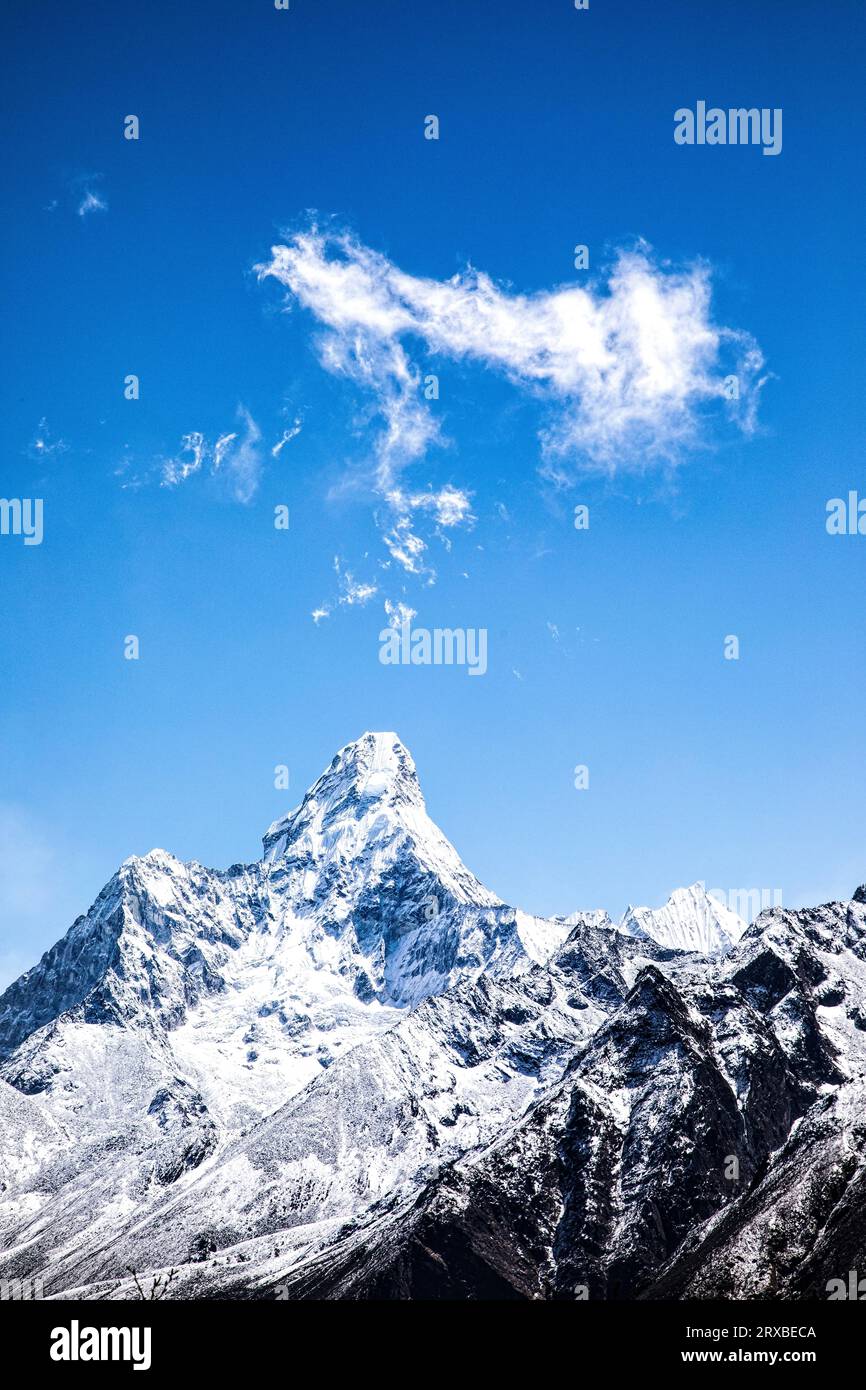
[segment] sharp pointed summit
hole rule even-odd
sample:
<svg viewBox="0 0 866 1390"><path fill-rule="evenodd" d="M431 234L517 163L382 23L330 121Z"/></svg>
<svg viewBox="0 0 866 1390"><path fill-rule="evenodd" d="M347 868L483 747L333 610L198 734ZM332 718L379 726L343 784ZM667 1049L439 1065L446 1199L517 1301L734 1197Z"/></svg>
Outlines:
<svg viewBox="0 0 866 1390"><path fill-rule="evenodd" d="M864 897L799 913L770 909L750 928L699 884L675 891L661 908L630 907L618 926L601 910L543 920L506 905L474 876L428 814L412 757L394 733L367 733L343 747L293 811L269 827L261 860L217 871L158 850L126 860L90 908L37 965L0 996L0 1251L0 1272L45 1277L50 1296L84 1288L86 1297L134 1297L128 1270L180 1270L176 1297L268 1297L279 1280L298 1297L356 1288L361 1296L416 1296L432 1277L437 1296L480 1296L492 1285L528 1297L569 1297L576 1283L600 1297L645 1289L688 1233L697 1239L729 1199L723 1164L740 1151L744 1178L758 1185L775 1149L803 1134L832 1169L832 1144L821 1136L861 1112L866 1079L866 990L860 965L866 934ZM614 1191L626 1164L630 1181L621 1212L579 1194ZM685 1263L678 1280L716 1279L711 1239L704 1268ZM794 1125L813 1105L826 1107L814 1140ZM513 1260L513 1231L526 1232L526 1259ZM791 1201L813 1154L791 1168ZM846 1098L835 1120L827 1107L840 1086ZM734 1242L727 1257L733 1269L744 1263ZM423 1219L415 1266L415 1223Z"/></svg>
<svg viewBox="0 0 866 1390"><path fill-rule="evenodd" d="M676 889L661 908L629 907L620 922L621 929L634 936L648 938L669 949L710 955L728 950L744 933L748 924L714 896L706 891L702 883L696 883L687 888Z"/></svg>
<svg viewBox="0 0 866 1390"><path fill-rule="evenodd" d="M366 733L341 749L328 767L306 794L300 806L271 825L263 838L264 857L269 860L277 859L306 834L307 844L312 850L314 840L323 846L332 832L347 823L360 821L374 811L386 811L395 815L424 812L424 802L413 758L395 733Z"/></svg>

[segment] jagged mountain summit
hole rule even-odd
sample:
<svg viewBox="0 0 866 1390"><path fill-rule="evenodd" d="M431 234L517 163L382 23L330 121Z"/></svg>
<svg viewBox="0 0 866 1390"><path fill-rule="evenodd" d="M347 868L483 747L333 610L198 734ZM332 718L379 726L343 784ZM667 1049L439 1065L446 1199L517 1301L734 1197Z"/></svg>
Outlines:
<svg viewBox="0 0 866 1390"><path fill-rule="evenodd" d="M663 946L682 951L696 951L708 955L726 951L741 938L748 924L723 903L704 890L703 884L694 884L690 887L675 890L662 908L629 907L620 922L621 929L634 936L648 938Z"/></svg>
<svg viewBox="0 0 866 1390"><path fill-rule="evenodd" d="M829 1174L846 1154L844 1194L858 1190L858 1097L866 1088L866 906L862 896L808 912L767 911L749 928L697 885L675 892L661 909L630 908L619 925L598 910L545 921L508 906L476 879L428 816L412 758L394 734L367 734L342 749L295 810L267 829L262 860L218 872L158 850L126 861L84 917L0 998L0 1278L40 1278L51 1297L137 1298L142 1276L174 1268L171 1297L577 1297L700 1296L705 1292L808 1288L834 1258L832 1239L811 1272L801 1253L812 1219L827 1223L826 1190L803 1182L800 1157ZM797 1210L798 1242L780 1254L785 1273L750 1249L750 1231L770 1222L779 1201ZM861 1237L854 1205L844 1227L848 1246Z"/></svg>
<svg viewBox="0 0 866 1390"><path fill-rule="evenodd" d="M584 924L606 927L671 950L700 953L707 956L725 952L742 937L749 924L699 883L687 887L674 890L666 903L657 909L629 906L618 923L614 923L605 910L579 911L562 919L567 925Z"/></svg>
<svg viewBox="0 0 866 1390"><path fill-rule="evenodd" d="M482 970L512 973L548 956L568 930L507 907L466 869L453 848L427 815L412 758L393 734L368 734L341 750L295 811L267 830L262 861L219 871L181 862L162 849L126 861L89 911L43 959L0 998L0 1056L15 1084L31 1093L42 1091L65 1066L65 1035L99 1021L123 1026L153 1050L167 1035L186 1075L194 1074L207 1090L217 1073L221 1084L213 1105L266 1112L362 1036L397 1021L397 1011Z"/></svg>

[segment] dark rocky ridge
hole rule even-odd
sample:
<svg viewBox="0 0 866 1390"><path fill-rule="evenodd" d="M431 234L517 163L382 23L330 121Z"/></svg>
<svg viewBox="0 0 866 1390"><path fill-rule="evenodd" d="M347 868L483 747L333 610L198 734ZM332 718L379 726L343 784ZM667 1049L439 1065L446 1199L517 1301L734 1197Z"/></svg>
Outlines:
<svg viewBox="0 0 866 1390"><path fill-rule="evenodd" d="M137 1297L127 1271L178 1270L169 1297L553 1299L825 1297L827 1281L866 1266L866 1106L866 893L808 910L769 909L727 951L687 952L616 927L600 912L544 922L510 908L482 886L427 817L411 757L391 735L368 735L342 751L295 811L267 831L264 860L218 873L159 852L127 861L84 918L0 999L0 1277L42 1278L51 1296ZM694 887L678 896L678 933L696 899Z"/></svg>

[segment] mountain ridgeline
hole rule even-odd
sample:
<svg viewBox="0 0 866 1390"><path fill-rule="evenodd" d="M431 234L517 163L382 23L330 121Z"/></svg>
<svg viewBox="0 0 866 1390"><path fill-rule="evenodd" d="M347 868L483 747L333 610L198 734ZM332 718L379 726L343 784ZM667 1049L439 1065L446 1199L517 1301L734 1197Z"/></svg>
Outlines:
<svg viewBox="0 0 866 1390"><path fill-rule="evenodd" d="M295 810L268 828L260 861L217 872L159 850L129 859L62 939L0 997L0 1280L41 1279L47 1298L134 1299L161 1275L169 1299L540 1299L825 1298L829 1283L866 1264L866 886L847 900L796 912L772 907L749 926L698 885L676 891L661 909L629 908L619 924L597 909L546 920L507 905L478 881L428 816L411 756L394 734L367 734L342 749Z"/></svg>

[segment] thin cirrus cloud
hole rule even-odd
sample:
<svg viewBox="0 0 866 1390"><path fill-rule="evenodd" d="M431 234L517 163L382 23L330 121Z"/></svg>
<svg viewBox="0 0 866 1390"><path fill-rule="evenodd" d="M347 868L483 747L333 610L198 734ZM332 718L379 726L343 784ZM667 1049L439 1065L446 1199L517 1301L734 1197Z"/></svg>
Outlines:
<svg viewBox="0 0 866 1390"><path fill-rule="evenodd" d="M281 438L272 446L270 453L273 458L278 458L285 445L297 436L301 432L302 424L300 417L296 417L291 427L284 428Z"/></svg>
<svg viewBox="0 0 866 1390"><path fill-rule="evenodd" d="M449 483L437 491L428 488L421 491L408 492L395 483L383 491L384 499L389 510L383 532L383 541L393 561L409 574L423 577L431 584L435 578L435 572L426 559L427 544L418 533L415 517L426 516L432 520L436 531L446 548L451 548L447 531L460 526L471 527L475 520L471 507L471 494Z"/></svg>
<svg viewBox="0 0 866 1390"><path fill-rule="evenodd" d="M679 462L685 449L705 439L705 407L717 403L746 432L753 430L764 358L750 334L715 324L711 312L711 274L703 263L675 271L655 260L646 244L619 253L604 283L562 286L533 294L512 294L473 267L444 281L410 275L348 233L323 233L314 227L271 249L271 261L256 268L260 277L273 277L325 327L317 347L323 367L369 390L384 424L374 443L377 490L387 496L404 468L442 440L438 422L421 394L421 372L405 344L408 338L445 360L478 363L505 376L516 388L540 398L548 412L539 435L543 466L555 477L567 466L610 473ZM737 400L729 400L725 379L737 376Z"/></svg>
<svg viewBox="0 0 866 1390"><path fill-rule="evenodd" d="M59 454L65 453L69 447L63 439L55 435L49 426L46 418L42 417L27 447L27 454L34 459L47 459Z"/></svg>
<svg viewBox="0 0 866 1390"><path fill-rule="evenodd" d="M310 613L314 623L318 626L321 621L331 615L335 606L364 606L379 593L379 589L376 583L356 580L353 574L345 568L341 556L334 556L333 566L339 582L339 593L335 600L322 603Z"/></svg>
<svg viewBox="0 0 866 1390"><path fill-rule="evenodd" d="M108 207L107 201L102 197L91 189L87 189L79 201L77 209L77 213L79 217L83 218L94 212L101 211L107 211Z"/></svg>
<svg viewBox="0 0 866 1390"><path fill-rule="evenodd" d="M53 197L44 207L45 212L54 213L62 206L74 210L79 218L84 219L95 212L108 212L108 198L97 188L103 179L102 173L84 172L67 178L64 182L65 197Z"/></svg>
<svg viewBox="0 0 866 1390"><path fill-rule="evenodd" d="M394 602L386 599L384 606L389 628L399 628L405 623L410 623L417 614L415 609L401 601Z"/></svg>
<svg viewBox="0 0 866 1390"><path fill-rule="evenodd" d="M192 431L182 436L180 447L176 455L161 463L161 486L176 487L206 469L211 475L225 479L234 498L241 503L251 503L260 485L264 463L261 445L262 431L246 407L240 404L237 411L239 429L222 433L212 445L201 431ZM297 419L291 429L284 430L282 438L270 451L275 458L284 446L300 432L301 423Z"/></svg>
<svg viewBox="0 0 866 1390"><path fill-rule="evenodd" d="M410 354L409 342L446 361L479 364L503 376L519 391L540 401L545 414L539 433L541 473L557 484L567 483L579 472L613 473L677 466L688 448L707 442L707 418L713 405L745 433L753 431L764 366L762 352L749 334L714 323L711 311L711 273L704 263L677 270L659 263L645 244L618 254L604 283L570 284L532 294L513 294L473 267L444 281L410 275L347 232L323 232L314 226L271 248L271 260L256 267L260 279L272 278L286 288L288 300L310 311L323 330L316 343L320 361L328 372L346 378L367 392L382 423L373 440L373 490L386 507L379 521L390 564L431 584L435 579L419 522L427 519L447 546L449 529L474 524L470 492L450 485L439 491L406 488L402 474L435 446L447 443L422 391L422 369Z"/></svg>

